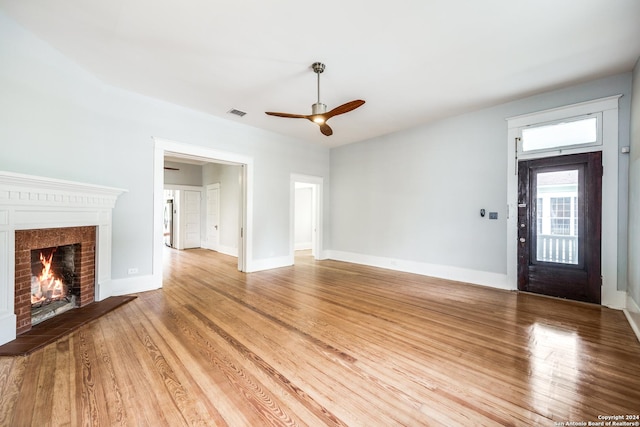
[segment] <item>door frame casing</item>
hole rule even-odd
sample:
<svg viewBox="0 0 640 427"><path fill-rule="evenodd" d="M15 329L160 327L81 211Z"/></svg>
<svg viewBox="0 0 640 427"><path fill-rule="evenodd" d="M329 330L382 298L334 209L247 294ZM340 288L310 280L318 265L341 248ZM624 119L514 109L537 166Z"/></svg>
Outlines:
<svg viewBox="0 0 640 427"><path fill-rule="evenodd" d="M602 253L601 257L602 275L602 295L601 304L612 308L623 309L626 305L626 292L617 290L618 284L618 240L618 102L622 94L547 110L507 118L508 125L507 140L508 145L507 159L507 279L510 289L517 290L517 261L518 229L517 224L518 188L516 138L520 137L522 128L564 118L602 112L602 146L550 151L530 156L527 159L556 156L562 154L575 154L602 150L603 175L602 180Z"/></svg>

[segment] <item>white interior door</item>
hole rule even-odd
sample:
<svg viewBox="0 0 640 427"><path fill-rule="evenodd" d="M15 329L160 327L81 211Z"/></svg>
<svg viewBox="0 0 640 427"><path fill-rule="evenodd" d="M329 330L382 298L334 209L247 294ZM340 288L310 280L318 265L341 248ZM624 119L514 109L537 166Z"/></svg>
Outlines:
<svg viewBox="0 0 640 427"><path fill-rule="evenodd" d="M220 239L219 221L220 213L219 202L220 184L211 184L206 186L206 232L205 241L206 249L217 250L219 245Z"/></svg>
<svg viewBox="0 0 640 427"><path fill-rule="evenodd" d="M194 191L186 190L182 192L183 196L182 211L183 227L184 245L184 249L195 248L199 248L201 244L200 223L200 215L201 207L200 203L201 199L201 191Z"/></svg>

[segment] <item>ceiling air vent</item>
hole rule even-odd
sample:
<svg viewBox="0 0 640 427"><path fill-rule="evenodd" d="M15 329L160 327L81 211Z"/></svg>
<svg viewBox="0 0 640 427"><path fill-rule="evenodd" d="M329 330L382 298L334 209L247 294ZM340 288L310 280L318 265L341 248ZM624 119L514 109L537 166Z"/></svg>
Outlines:
<svg viewBox="0 0 640 427"><path fill-rule="evenodd" d="M233 108L232 109L228 111L228 113L242 117L247 114L246 112Z"/></svg>

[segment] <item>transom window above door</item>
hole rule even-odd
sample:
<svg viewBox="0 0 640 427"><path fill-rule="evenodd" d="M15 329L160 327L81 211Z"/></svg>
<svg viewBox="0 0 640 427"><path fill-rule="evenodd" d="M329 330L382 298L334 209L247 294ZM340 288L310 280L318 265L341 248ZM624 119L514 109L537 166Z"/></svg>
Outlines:
<svg viewBox="0 0 640 427"><path fill-rule="evenodd" d="M529 153L561 150L561 149L602 145L601 128L601 123L602 117L601 113L594 113L586 116L576 117L565 119L558 121L542 123L528 126L522 129L521 136L518 142L518 152L522 154Z"/></svg>

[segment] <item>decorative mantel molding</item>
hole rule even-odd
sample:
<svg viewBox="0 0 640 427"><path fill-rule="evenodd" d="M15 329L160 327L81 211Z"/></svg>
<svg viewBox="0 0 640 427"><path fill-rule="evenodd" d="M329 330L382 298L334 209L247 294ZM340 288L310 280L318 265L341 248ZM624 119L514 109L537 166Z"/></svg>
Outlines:
<svg viewBox="0 0 640 427"><path fill-rule="evenodd" d="M16 317L14 312L15 260L15 230L87 226L96 226L97 231L95 300L99 301L111 296L111 255L112 211L119 195L127 190L49 178L0 171L0 345L12 340L16 337Z"/></svg>
<svg viewBox="0 0 640 427"><path fill-rule="evenodd" d="M69 207L76 205L104 206L110 208L114 207L117 197L127 190L89 184L20 174L0 171L0 205L59 205Z"/></svg>

